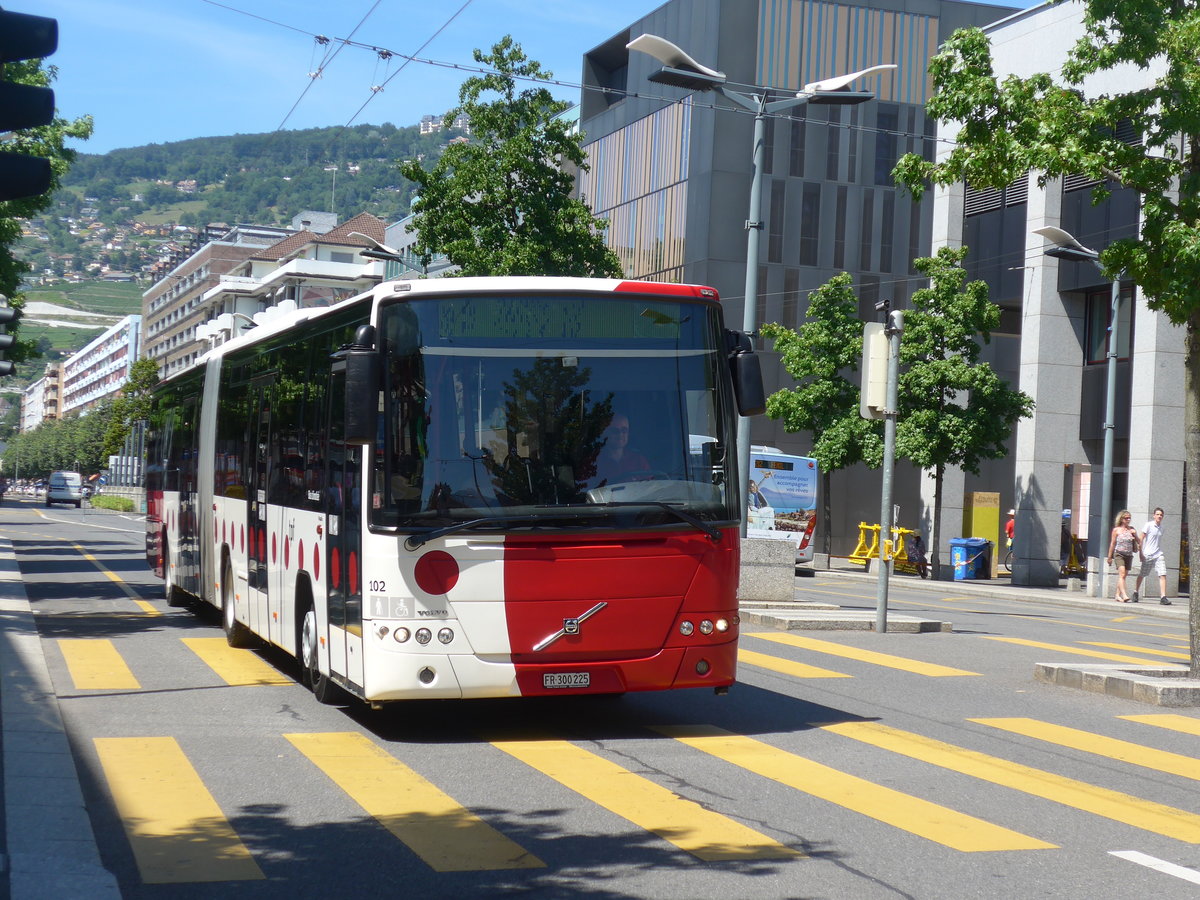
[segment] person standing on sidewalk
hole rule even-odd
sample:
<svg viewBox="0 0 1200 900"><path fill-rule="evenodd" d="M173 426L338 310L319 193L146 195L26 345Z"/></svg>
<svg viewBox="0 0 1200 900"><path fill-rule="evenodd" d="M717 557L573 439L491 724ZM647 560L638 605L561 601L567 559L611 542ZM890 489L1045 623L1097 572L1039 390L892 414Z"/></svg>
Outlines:
<svg viewBox="0 0 1200 900"><path fill-rule="evenodd" d="M1131 602L1126 590L1126 576L1132 565L1133 554L1140 551L1140 542L1138 533L1131 524L1131 513L1127 510L1122 510L1117 515L1111 535L1107 556L1108 565L1113 564L1115 556L1117 563L1117 577L1116 598L1117 602Z"/></svg>
<svg viewBox="0 0 1200 900"><path fill-rule="evenodd" d="M1167 596L1166 564L1161 543L1162 533L1161 527L1165 511L1159 507L1154 510L1152 519L1145 524L1142 534L1140 551L1141 563L1131 600L1137 604L1142 581L1152 572L1158 575L1160 590L1160 605L1172 605L1172 601Z"/></svg>

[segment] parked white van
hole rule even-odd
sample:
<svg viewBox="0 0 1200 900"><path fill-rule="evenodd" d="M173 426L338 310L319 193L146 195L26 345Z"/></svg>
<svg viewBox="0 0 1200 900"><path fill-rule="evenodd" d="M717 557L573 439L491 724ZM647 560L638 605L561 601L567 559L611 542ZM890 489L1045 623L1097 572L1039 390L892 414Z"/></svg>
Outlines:
<svg viewBox="0 0 1200 900"><path fill-rule="evenodd" d="M45 504L48 508L53 502L73 503L77 508L82 506L83 492L83 478L78 472L55 471L50 475L47 487Z"/></svg>

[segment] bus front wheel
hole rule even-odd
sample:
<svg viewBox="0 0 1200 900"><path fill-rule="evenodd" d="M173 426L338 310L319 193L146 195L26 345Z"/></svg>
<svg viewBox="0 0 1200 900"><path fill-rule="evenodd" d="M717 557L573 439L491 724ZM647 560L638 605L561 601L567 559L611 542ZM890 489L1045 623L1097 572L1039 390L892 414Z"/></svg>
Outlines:
<svg viewBox="0 0 1200 900"><path fill-rule="evenodd" d="M223 564L221 582L221 604L223 625L228 645L235 648L245 648L251 646L253 642L253 635L247 627L236 619L233 576L230 562L227 557Z"/></svg>
<svg viewBox="0 0 1200 900"><path fill-rule="evenodd" d="M298 654L304 682L312 691L318 702L325 704L337 703L338 690L328 677L320 672L318 657L318 630L316 613L312 601L308 600L305 605L300 627L300 638L298 642Z"/></svg>

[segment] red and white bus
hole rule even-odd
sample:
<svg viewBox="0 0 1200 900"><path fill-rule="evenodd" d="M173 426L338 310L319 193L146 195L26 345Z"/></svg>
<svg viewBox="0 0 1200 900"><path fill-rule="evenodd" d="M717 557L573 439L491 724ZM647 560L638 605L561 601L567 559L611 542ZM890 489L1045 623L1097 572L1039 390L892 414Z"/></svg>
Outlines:
<svg viewBox="0 0 1200 900"><path fill-rule="evenodd" d="M221 609L228 642L239 647L261 638L295 655L318 700L332 702L344 691L374 705L391 700L619 692L707 686L723 693L735 679L740 503L734 433L737 417L763 411L758 362L743 335L725 329L716 291L701 286L571 278L465 278L391 282L329 308L300 310L261 325L209 351L196 366L159 385L147 449L147 561L164 580L168 603L207 602Z"/></svg>

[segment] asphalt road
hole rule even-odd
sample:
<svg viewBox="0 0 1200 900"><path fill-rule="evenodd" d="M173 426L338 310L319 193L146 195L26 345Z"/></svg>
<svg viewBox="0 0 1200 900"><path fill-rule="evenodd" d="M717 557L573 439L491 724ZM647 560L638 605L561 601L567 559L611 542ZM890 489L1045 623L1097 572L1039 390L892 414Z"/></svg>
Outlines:
<svg viewBox="0 0 1200 900"><path fill-rule="evenodd" d="M726 698L698 691L542 701L414 703L381 711L321 706L297 683L294 663L275 651L226 651L216 616L168 608L142 558L142 532L137 517L5 501L0 523L16 550L103 858L127 898L396 896L437 897L754 898L1193 898L1200 895L1200 716L1034 683L1034 662L1113 659L1155 663L1186 659L1186 624L1140 615L1134 607L1079 611L1024 601L932 593L892 585L890 609L953 622L953 633L743 632L739 683ZM873 610L876 587L830 576L797 580L802 595Z"/></svg>

